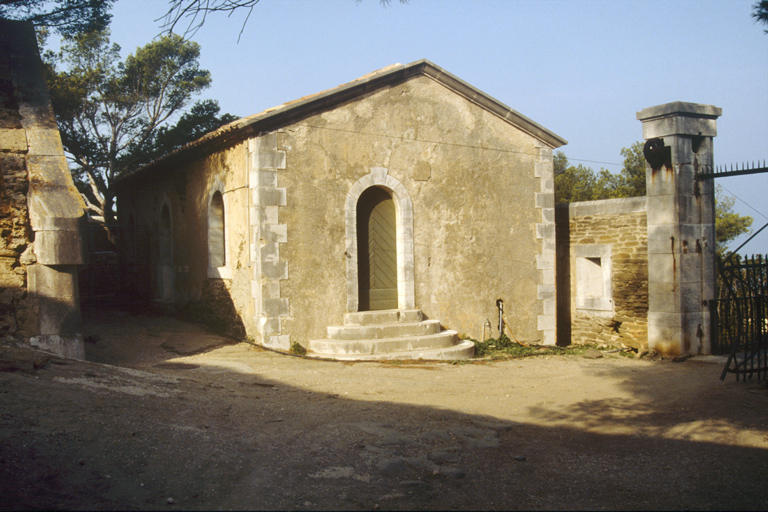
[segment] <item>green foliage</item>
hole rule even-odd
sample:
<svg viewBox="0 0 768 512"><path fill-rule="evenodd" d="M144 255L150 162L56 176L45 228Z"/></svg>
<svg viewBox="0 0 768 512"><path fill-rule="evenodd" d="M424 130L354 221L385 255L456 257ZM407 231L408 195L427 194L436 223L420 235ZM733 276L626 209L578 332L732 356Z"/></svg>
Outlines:
<svg viewBox="0 0 768 512"><path fill-rule="evenodd" d="M109 25L111 18L110 10L115 0L0 0L0 18L31 21L38 29L44 27L54 30L64 35L73 35L81 32L103 30Z"/></svg>
<svg viewBox="0 0 768 512"><path fill-rule="evenodd" d="M642 152L643 143L638 141L628 148L623 148L620 153L624 158L624 166L618 174L614 174L605 169L601 169L597 176L593 170L580 164L576 166L570 165L564 153L559 151L555 153L554 158L555 197L558 204L580 201L640 196L645 195L646 190L645 179L645 160Z"/></svg>
<svg viewBox="0 0 768 512"><path fill-rule="evenodd" d="M585 167L580 164L576 166L569 166L567 158L563 152L557 151L554 156L554 173L555 195L557 204L579 201L587 201L595 199L596 179L592 169Z"/></svg>
<svg viewBox="0 0 768 512"><path fill-rule="evenodd" d="M50 92L65 151L73 164L73 175L78 183L91 185L86 199L89 209L103 216L108 225L114 222L112 182L120 174L146 161L140 149L149 144L149 154L166 144L180 145L184 134L194 136L198 132L189 128L190 118L184 118L184 125L176 130L169 129L164 133L162 142L158 142L159 131L172 116L181 113L193 96L208 87L211 81L210 72L199 67L200 46L172 33L140 47L121 63L118 44L110 44L108 30L65 36L59 54L46 53ZM205 116L210 127L211 113L216 104L203 104L197 113ZM66 67L63 71L55 67L60 63Z"/></svg>
<svg viewBox="0 0 768 512"><path fill-rule="evenodd" d="M756 23L761 23L768 26L768 0L761 0L756 2L753 6L753 11L752 16L755 20ZM768 28L763 31L768 35Z"/></svg>
<svg viewBox="0 0 768 512"><path fill-rule="evenodd" d="M482 342L473 340L475 347L475 358L490 358L494 360L546 355L570 355L581 354L586 350L587 346L574 345L565 348L556 346L547 346L525 345L520 344L512 340L504 334L498 339L491 338Z"/></svg>
<svg viewBox="0 0 768 512"><path fill-rule="evenodd" d="M732 211L735 201L733 197L726 195L723 191L722 187L718 185L715 192L715 202L716 208L715 212L716 230L716 250L719 255L724 255L727 249L728 243L743 234L748 233L753 220L752 216L743 216Z"/></svg>
<svg viewBox="0 0 768 512"><path fill-rule="evenodd" d="M186 112L180 117L174 126L160 126L143 144L130 147L126 156L126 161L130 161L132 168L148 163L189 143L222 126L238 119L234 114L219 114L220 108L217 100L208 100L198 101Z"/></svg>
<svg viewBox="0 0 768 512"><path fill-rule="evenodd" d="M296 342L292 342L290 349L290 353L297 355L302 356L306 355L307 350L303 346Z"/></svg>

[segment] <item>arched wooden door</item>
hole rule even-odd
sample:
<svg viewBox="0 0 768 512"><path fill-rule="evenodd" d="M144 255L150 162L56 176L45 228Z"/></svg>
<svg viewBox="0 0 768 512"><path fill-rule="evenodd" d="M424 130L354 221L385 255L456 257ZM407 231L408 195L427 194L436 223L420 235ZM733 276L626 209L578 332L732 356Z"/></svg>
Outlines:
<svg viewBox="0 0 768 512"><path fill-rule="evenodd" d="M397 309L398 305L397 274L397 247L396 212L393 198L384 188L370 187L360 197L357 209L359 308L361 311L370 310Z"/></svg>

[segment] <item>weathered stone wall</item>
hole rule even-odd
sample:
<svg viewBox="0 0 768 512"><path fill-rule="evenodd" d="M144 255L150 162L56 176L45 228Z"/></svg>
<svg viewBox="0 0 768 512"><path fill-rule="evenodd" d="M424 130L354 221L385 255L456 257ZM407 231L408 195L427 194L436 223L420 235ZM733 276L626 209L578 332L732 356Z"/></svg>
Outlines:
<svg viewBox="0 0 768 512"><path fill-rule="evenodd" d="M644 197L573 203L557 207L558 293L558 343L623 345L639 348L647 345L648 282L647 215Z"/></svg>
<svg viewBox="0 0 768 512"><path fill-rule="evenodd" d="M24 323L27 293L26 280L26 267L21 261L22 255L30 243L27 197L28 184L25 157L27 150L26 135L21 124L18 103L14 89L10 65L10 54L0 46L0 336L14 336ZM0 38L6 37L3 33Z"/></svg>
<svg viewBox="0 0 768 512"><path fill-rule="evenodd" d="M287 299L287 313L281 321L281 335L299 343L326 337L327 325L340 325L348 308L348 289L345 202L354 184L377 168L401 185L412 202L415 304L427 317L439 319L446 327L479 339L485 319L497 317L495 301L500 298L505 302L508 321L517 339L545 343L538 319L544 312L539 296L543 282L539 256L543 249L542 211L539 195L551 185L551 148L545 148L534 138L427 77L418 77L307 119L279 131L277 149L286 152L285 169L276 172L277 187L285 194L285 207L279 207L279 221L286 229L285 243L279 244L279 260L287 262L287 279L280 281L280 299ZM550 172L536 175L539 162Z"/></svg>
<svg viewBox="0 0 768 512"><path fill-rule="evenodd" d="M415 306L452 329L480 339L484 320L497 317L496 298L505 300L507 321L518 339L542 343L555 343L554 230L552 147L427 76L420 76L365 94L234 143L169 164L155 163L151 172L124 179L118 189L120 220L149 226L154 246L150 252L156 299L195 309L226 290L248 336L265 345L281 349L325 337L327 325L340 325L348 308L347 198L354 184L377 168L399 183L412 202L412 233ZM223 192L226 214L227 266L219 269L208 268L207 217L213 191ZM164 205L170 213L172 239L171 264L161 265L160 222ZM222 281L215 286L205 283L212 278ZM232 318L228 313L220 312L217 318Z"/></svg>
<svg viewBox="0 0 768 512"><path fill-rule="evenodd" d="M83 203L75 188L67 165L43 75L33 27L29 23L0 20L0 156L2 188L0 197L0 335L11 335L40 348L66 356L78 358L84 357L77 278L77 268L84 263L80 226L84 216Z"/></svg>
<svg viewBox="0 0 768 512"><path fill-rule="evenodd" d="M118 191L118 208L119 222L128 223L131 218L135 224L149 227L151 248L147 257L149 261L154 304L163 309L178 309L222 332L235 336L254 335L256 331L251 287L252 275L248 229L249 222L248 175L246 171L246 143L240 143L181 166L173 165L165 166L145 177L122 184ZM208 214L211 197L217 191L221 192L224 200L225 216L226 264L224 268L214 269L209 266L208 241ZM163 250L161 237L164 208L167 208L171 234L166 240L170 251Z"/></svg>

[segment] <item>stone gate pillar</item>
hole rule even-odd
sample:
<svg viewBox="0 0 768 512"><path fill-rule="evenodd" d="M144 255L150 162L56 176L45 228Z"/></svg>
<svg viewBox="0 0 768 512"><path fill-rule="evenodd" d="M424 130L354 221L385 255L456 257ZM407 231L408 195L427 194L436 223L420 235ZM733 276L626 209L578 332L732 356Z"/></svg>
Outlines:
<svg viewBox="0 0 768 512"><path fill-rule="evenodd" d="M644 151L646 162L649 289L648 348L665 355L709 354L711 345L709 311L705 301L714 298L715 272L715 221L713 180L698 180L696 175L713 171L713 139L716 135L716 120L721 114L721 109L714 106L681 102L674 102L644 109L636 114L643 125Z"/></svg>

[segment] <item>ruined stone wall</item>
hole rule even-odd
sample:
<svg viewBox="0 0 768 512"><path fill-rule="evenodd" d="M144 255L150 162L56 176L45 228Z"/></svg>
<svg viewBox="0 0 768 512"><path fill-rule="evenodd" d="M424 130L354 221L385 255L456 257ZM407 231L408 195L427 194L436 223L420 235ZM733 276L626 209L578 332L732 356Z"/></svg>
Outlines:
<svg viewBox="0 0 768 512"><path fill-rule="evenodd" d="M84 261L80 227L84 217L83 203L73 183L67 164L43 74L33 27L30 23L0 20L0 199L0 334L28 342L32 345L67 357L84 358L84 352L80 321L77 269Z"/></svg>
<svg viewBox="0 0 768 512"><path fill-rule="evenodd" d="M18 103L14 90L10 66L10 55L0 49L0 337L16 335L24 321L27 295L26 277L26 267L22 262L22 256L30 241L27 200L28 185L25 158L27 151L26 134L22 127Z"/></svg>
<svg viewBox="0 0 768 512"><path fill-rule="evenodd" d="M639 348L647 345L648 281L647 215L644 197L575 203L557 207L558 344L604 344Z"/></svg>

